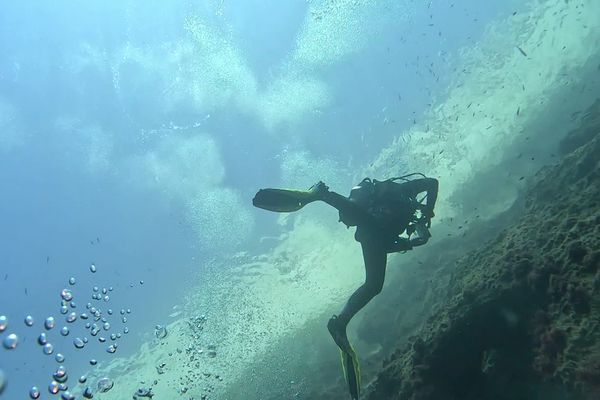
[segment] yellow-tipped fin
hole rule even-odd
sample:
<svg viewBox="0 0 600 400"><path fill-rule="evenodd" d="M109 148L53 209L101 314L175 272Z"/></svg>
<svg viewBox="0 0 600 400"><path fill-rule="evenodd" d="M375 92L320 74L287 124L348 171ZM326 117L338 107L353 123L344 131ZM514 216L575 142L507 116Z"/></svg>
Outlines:
<svg viewBox="0 0 600 400"><path fill-rule="evenodd" d="M269 188L259 190L253 200L253 206L267 210L277 212L291 212L300 210L305 205L314 200L314 195L311 191L287 189L275 189Z"/></svg>

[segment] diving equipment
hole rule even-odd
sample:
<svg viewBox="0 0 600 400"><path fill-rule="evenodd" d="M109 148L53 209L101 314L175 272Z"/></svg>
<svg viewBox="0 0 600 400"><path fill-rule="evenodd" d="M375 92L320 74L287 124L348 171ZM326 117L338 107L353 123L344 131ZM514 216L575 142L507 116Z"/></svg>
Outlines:
<svg viewBox="0 0 600 400"><path fill-rule="evenodd" d="M308 190L282 189L268 188L259 190L253 199L253 206L275 212L292 212L300 210L307 204L322 198L323 193L328 192L328 187L322 182L318 182Z"/></svg>
<svg viewBox="0 0 600 400"><path fill-rule="evenodd" d="M327 327L333 339L340 350L341 360L344 377L347 383L352 400L358 400L360 395L361 386L360 375L360 369L357 355L354 349L350 343L347 337L345 324L340 321L338 317L334 315L329 321Z"/></svg>

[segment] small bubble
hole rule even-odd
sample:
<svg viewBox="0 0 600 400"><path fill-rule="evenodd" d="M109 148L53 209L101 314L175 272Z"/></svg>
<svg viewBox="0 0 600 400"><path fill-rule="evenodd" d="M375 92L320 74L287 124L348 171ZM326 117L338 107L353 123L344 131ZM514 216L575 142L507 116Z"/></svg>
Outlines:
<svg viewBox="0 0 600 400"><path fill-rule="evenodd" d="M69 284L71 285L75 285L76 281L75 277L70 277L69 280Z"/></svg>
<svg viewBox="0 0 600 400"><path fill-rule="evenodd" d="M78 382L82 384L87 382L87 376L85 375L83 375L79 377Z"/></svg>
<svg viewBox="0 0 600 400"><path fill-rule="evenodd" d="M97 270L96 266L93 262L90 267L90 271L93 273L95 273Z"/></svg>
<svg viewBox="0 0 600 400"><path fill-rule="evenodd" d="M91 325L90 321L89 323L88 321L85 325L86 330L87 329L90 329Z"/></svg>
<svg viewBox="0 0 600 400"><path fill-rule="evenodd" d="M125 313L125 309L121 309L120 312L121 315L124 315Z"/></svg>
<svg viewBox="0 0 600 400"><path fill-rule="evenodd" d="M65 367L61 365L62 366L57 367L56 371L53 373L53 377L57 382L61 383L65 381L67 376L67 372Z"/></svg>
<svg viewBox="0 0 600 400"><path fill-rule="evenodd" d="M143 285L144 283L144 281L142 280L140 280L140 285Z"/></svg>
<svg viewBox="0 0 600 400"><path fill-rule="evenodd" d="M117 335L114 333L113 332L110 336L111 340L113 340L113 341L117 339Z"/></svg>
<svg viewBox="0 0 600 400"><path fill-rule="evenodd" d="M112 315L113 314L113 310L112 309L108 309L107 311L108 315Z"/></svg>
<svg viewBox="0 0 600 400"><path fill-rule="evenodd" d="M38 344L42 345L42 346L46 344L47 342L47 338L46 333L42 332L38 337L37 342L38 340Z"/></svg>
<svg viewBox="0 0 600 400"><path fill-rule="evenodd" d="M66 320L68 323L72 323L77 320L77 316L76 312L70 312L66 318Z"/></svg>
<svg viewBox="0 0 600 400"><path fill-rule="evenodd" d="M117 349L117 345L115 344L113 344L109 346L108 347L106 350L107 352L113 354L111 353L115 353Z"/></svg>
<svg viewBox="0 0 600 400"><path fill-rule="evenodd" d="M53 352L53 345L51 343L47 343L43 346L43 350L44 354L49 355L51 355Z"/></svg>
<svg viewBox="0 0 600 400"><path fill-rule="evenodd" d="M103 299L105 302L108 302L110 299L108 295L105 295Z"/></svg>
<svg viewBox="0 0 600 400"><path fill-rule="evenodd" d="M98 292L99 291L99 287L97 286L95 286L92 288L93 292Z"/></svg>
<svg viewBox="0 0 600 400"><path fill-rule="evenodd" d="M121 336L123 335L119 332L120 333L117 333L116 337L119 338L123 337Z"/></svg>
<svg viewBox="0 0 600 400"><path fill-rule="evenodd" d="M85 345L85 344L82 339L78 337L73 340L73 343L76 348L79 349L83 348Z"/></svg>
<svg viewBox="0 0 600 400"><path fill-rule="evenodd" d="M18 336L14 333L7 335L4 339L3 344L6 349L11 350L16 348L18 343Z"/></svg>
<svg viewBox="0 0 600 400"><path fill-rule="evenodd" d="M65 358L63 354L59 353L58 352L55 356L55 358L56 362L60 363L64 362Z"/></svg>
<svg viewBox="0 0 600 400"><path fill-rule="evenodd" d="M75 396L68 391L64 391L66 392L62 393L61 398L63 400L74 400L76 399Z"/></svg>
<svg viewBox="0 0 600 400"><path fill-rule="evenodd" d="M46 330L50 330L54 328L55 326L55 321L54 317L51 317L51 316L45 319L44 325L46 329Z"/></svg>
<svg viewBox="0 0 600 400"><path fill-rule="evenodd" d="M104 393L110 390L114 386L114 382L108 378L103 378L98 381L98 390L102 393Z"/></svg>
<svg viewBox="0 0 600 400"><path fill-rule="evenodd" d="M128 308L126 311L128 315L129 314L131 313L131 309Z"/></svg>
<svg viewBox="0 0 600 400"><path fill-rule="evenodd" d="M59 386L59 391L66 391L68 388L69 387L65 384L67 383L60 383Z"/></svg>
<svg viewBox="0 0 600 400"><path fill-rule="evenodd" d="M78 307L77 306L76 302L72 301L70 303L70 307L74 309L74 308Z"/></svg>
<svg viewBox="0 0 600 400"><path fill-rule="evenodd" d="M127 318L126 317L122 317L122 321L123 323L127 323Z"/></svg>
<svg viewBox="0 0 600 400"><path fill-rule="evenodd" d="M34 318L30 315L27 315L24 321L26 325L30 327L33 326L34 322Z"/></svg>
<svg viewBox="0 0 600 400"><path fill-rule="evenodd" d="M89 361L90 365L94 366L97 365L97 361L96 359L92 359Z"/></svg>
<svg viewBox="0 0 600 400"><path fill-rule="evenodd" d="M63 315L67 314L68 310L68 307L66 305L62 305L60 309L60 313Z"/></svg>
<svg viewBox="0 0 600 400"><path fill-rule="evenodd" d="M88 309L89 310L92 306L92 304L88 302L86 305L86 309Z"/></svg>
<svg viewBox="0 0 600 400"><path fill-rule="evenodd" d="M68 336L70 331L69 332L69 328L67 326L63 326L60 331L60 334L63 336Z"/></svg>
<svg viewBox="0 0 600 400"><path fill-rule="evenodd" d="M89 338L85 337L83 338L83 342L87 344L88 343L88 339Z"/></svg>
<svg viewBox="0 0 600 400"><path fill-rule="evenodd" d="M87 320L88 318L88 314L86 313L82 313L80 316L81 319L83 320Z"/></svg>
<svg viewBox="0 0 600 400"><path fill-rule="evenodd" d="M92 399L93 397L93 393L90 387L86 387L86 388L83 393L83 397L87 399Z"/></svg>
<svg viewBox="0 0 600 400"><path fill-rule="evenodd" d="M57 394L59 391L59 383L55 381L52 381L49 385L48 389L51 394Z"/></svg>
<svg viewBox="0 0 600 400"><path fill-rule="evenodd" d="M0 315L0 332L3 332L8 326L8 320L6 316L4 315Z"/></svg>
<svg viewBox="0 0 600 400"><path fill-rule="evenodd" d="M30 398L33 399L39 399L41 394L40 393L39 389L35 386L34 386L30 389L29 394Z"/></svg>
<svg viewBox="0 0 600 400"><path fill-rule="evenodd" d="M103 288L102 290L102 294L107 294L108 291L107 288Z"/></svg>
<svg viewBox="0 0 600 400"><path fill-rule="evenodd" d="M106 342L106 338L104 337L99 337L98 339L100 343L102 343Z"/></svg>
<svg viewBox="0 0 600 400"><path fill-rule="evenodd" d="M66 288L61 291L61 298L65 301L70 301L74 298L73 297L71 290Z"/></svg>
<svg viewBox="0 0 600 400"><path fill-rule="evenodd" d="M128 334L129 333L129 329L128 327L124 327L123 332L124 334Z"/></svg>
<svg viewBox="0 0 600 400"><path fill-rule="evenodd" d="M110 323L106 322L103 325L103 329L105 330L109 330L110 328Z"/></svg>
<svg viewBox="0 0 600 400"><path fill-rule="evenodd" d="M112 292L113 291L113 287L112 286L107 289Z"/></svg>

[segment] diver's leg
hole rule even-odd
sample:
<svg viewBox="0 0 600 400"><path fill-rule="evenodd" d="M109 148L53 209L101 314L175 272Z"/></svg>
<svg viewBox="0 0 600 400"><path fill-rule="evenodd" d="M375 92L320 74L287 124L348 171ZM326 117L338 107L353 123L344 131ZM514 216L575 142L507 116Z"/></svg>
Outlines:
<svg viewBox="0 0 600 400"><path fill-rule="evenodd" d="M328 324L328 328L335 342L341 349L346 350L350 347L346 333L346 329L347 325L354 315L359 311L374 297L381 292L384 283L387 258L387 253L381 244L375 240L361 242L366 274L365 283L358 288L350 297L340 314L331 318Z"/></svg>
<svg viewBox="0 0 600 400"><path fill-rule="evenodd" d="M375 226L375 222L371 214L370 214L362 207L358 205L347 197L331 191L322 192L320 199L321 200L335 208L342 214L351 215L358 225L369 226Z"/></svg>
<svg viewBox="0 0 600 400"><path fill-rule="evenodd" d="M366 277L364 284L357 289L351 296L347 302L344 308L338 317L342 323L347 324L356 313L361 309L374 297L381 292L384 283L387 258L387 253L380 243L373 241L365 242L361 243L365 267Z"/></svg>

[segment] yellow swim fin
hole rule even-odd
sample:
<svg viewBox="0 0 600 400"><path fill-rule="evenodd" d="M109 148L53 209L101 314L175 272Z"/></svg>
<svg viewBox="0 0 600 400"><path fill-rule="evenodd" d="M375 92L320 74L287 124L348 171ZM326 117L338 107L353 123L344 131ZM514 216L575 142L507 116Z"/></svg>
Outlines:
<svg viewBox="0 0 600 400"><path fill-rule="evenodd" d="M309 190L277 189L267 188L269 189L262 189L257 192L253 200L253 206L267 210L277 212L291 212L300 210L305 205L315 200L315 196L313 192Z"/></svg>
<svg viewBox="0 0 600 400"><path fill-rule="evenodd" d="M345 351L340 349L342 365L344 376L348 385L349 390L352 400L359 400L361 388L361 384L360 369L358 359L356 353L352 347L351 347L349 351Z"/></svg>

